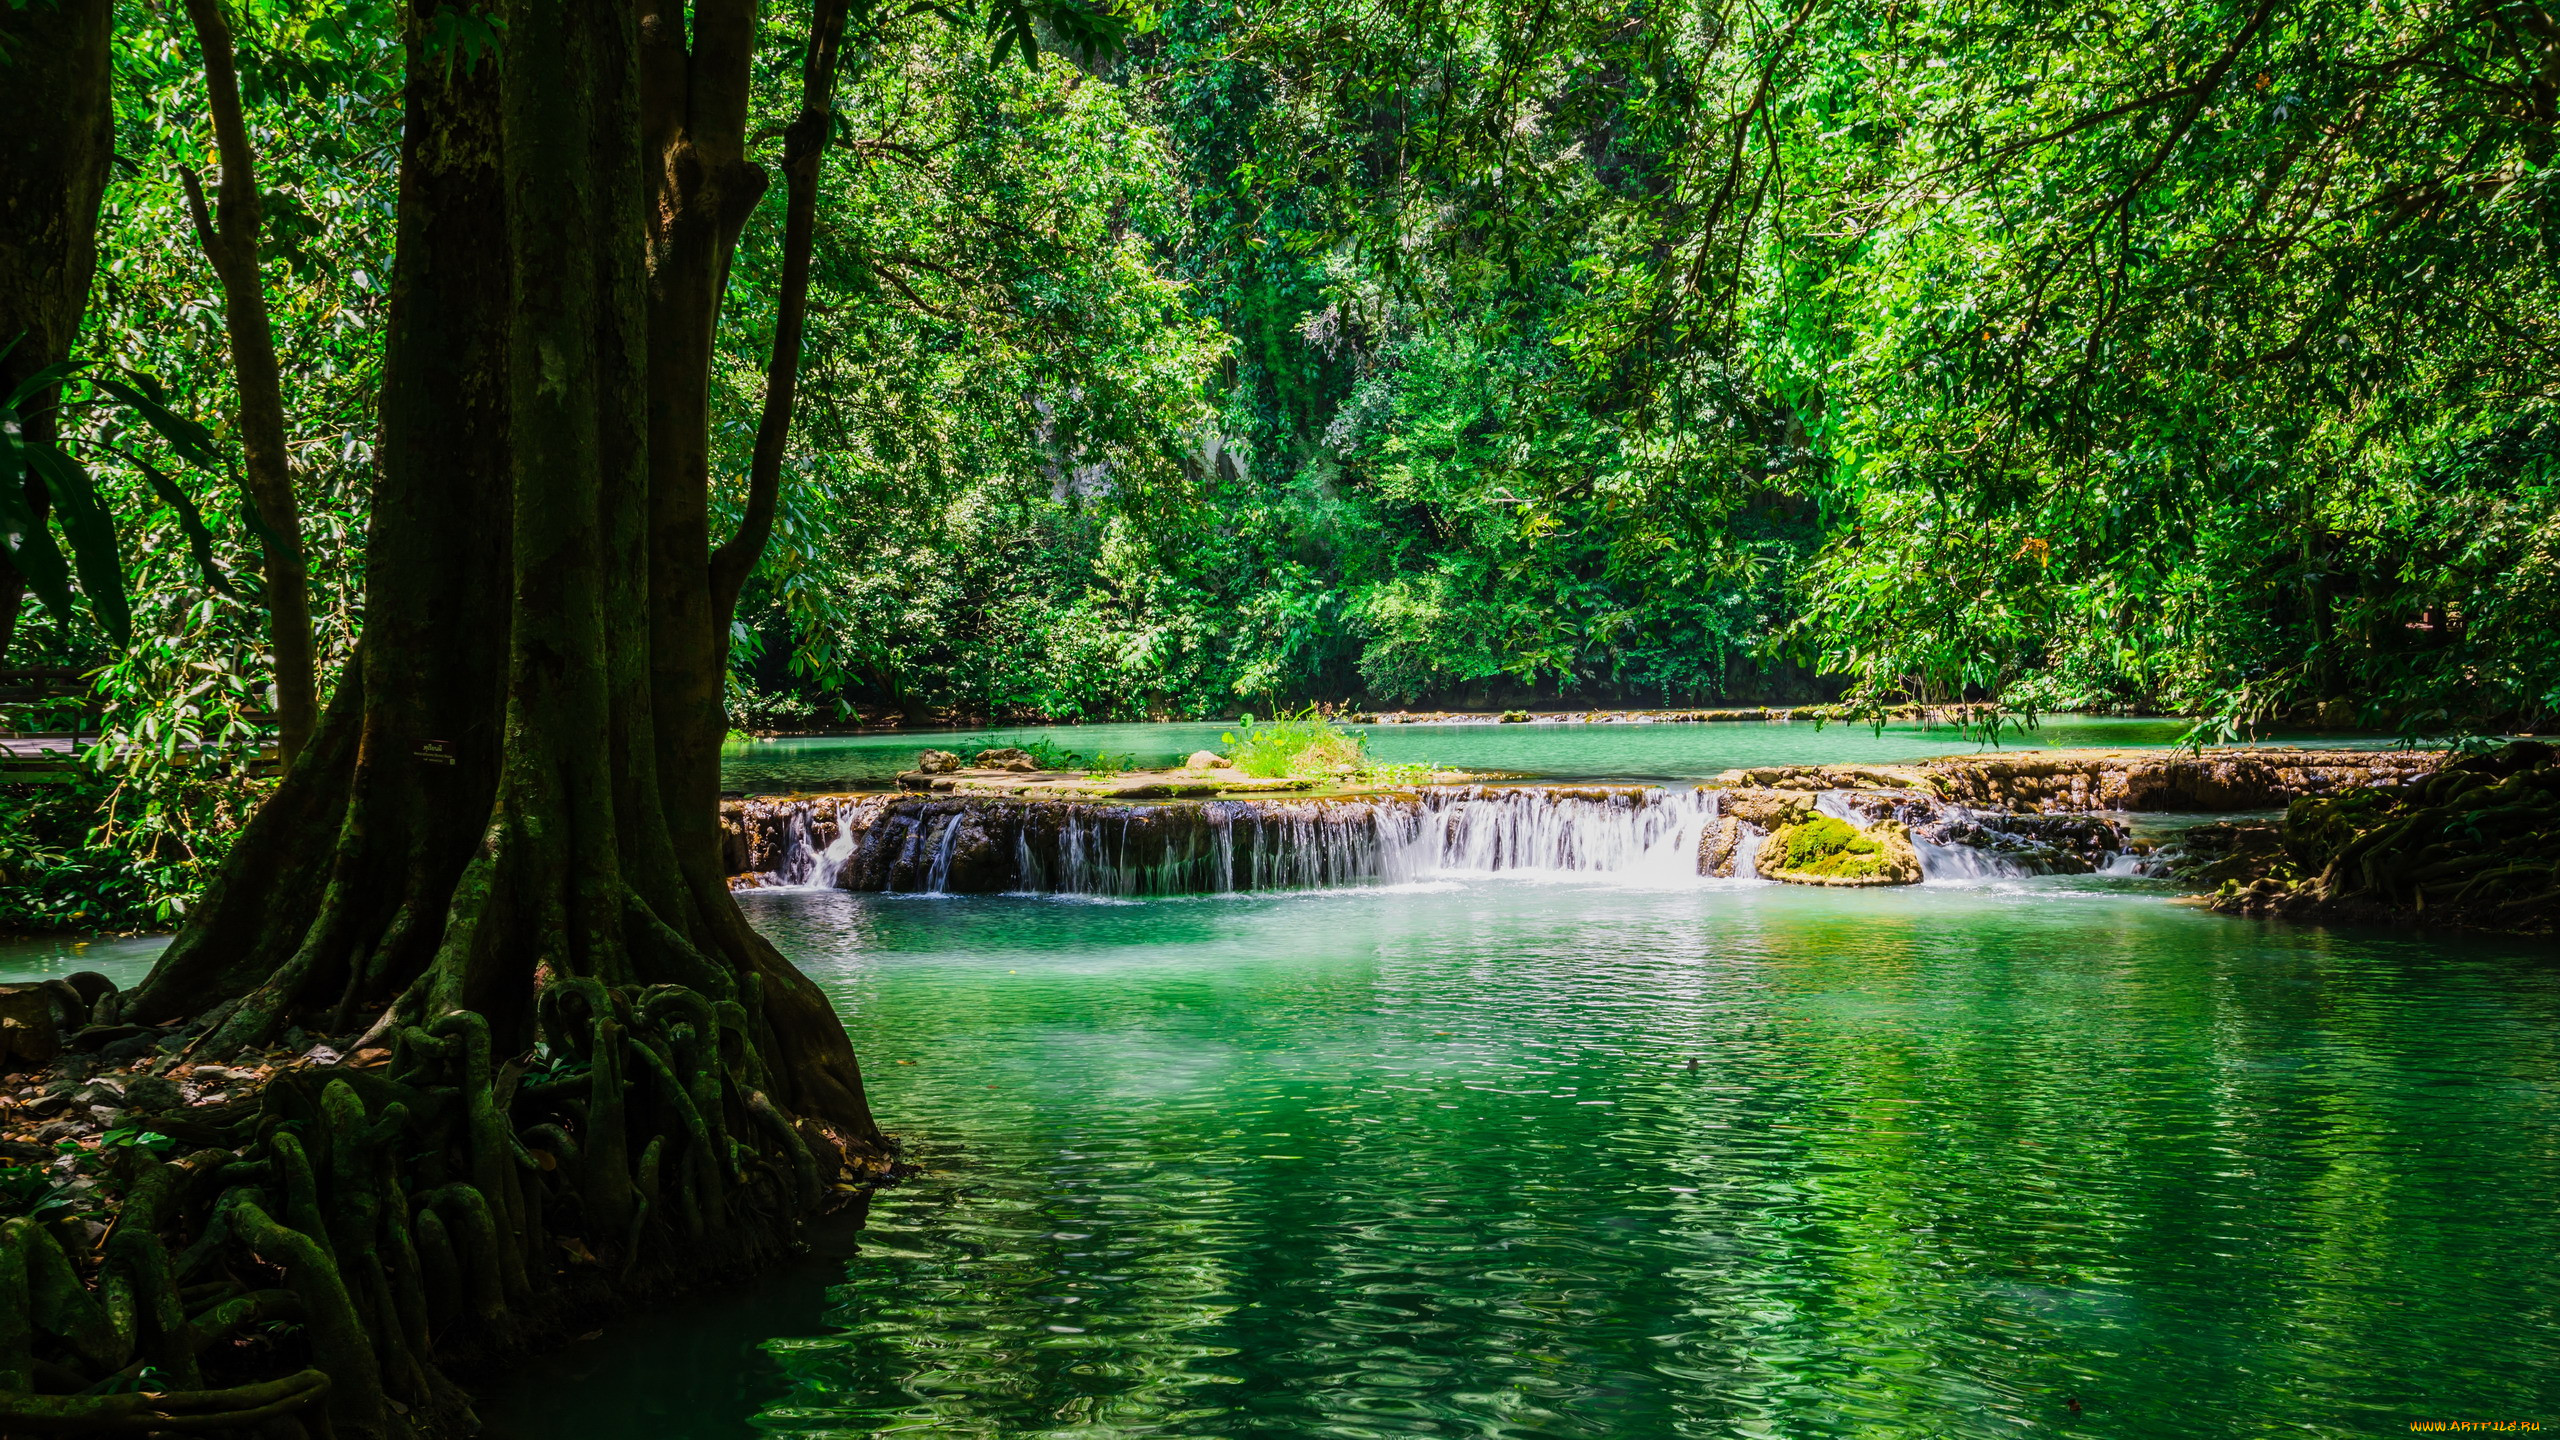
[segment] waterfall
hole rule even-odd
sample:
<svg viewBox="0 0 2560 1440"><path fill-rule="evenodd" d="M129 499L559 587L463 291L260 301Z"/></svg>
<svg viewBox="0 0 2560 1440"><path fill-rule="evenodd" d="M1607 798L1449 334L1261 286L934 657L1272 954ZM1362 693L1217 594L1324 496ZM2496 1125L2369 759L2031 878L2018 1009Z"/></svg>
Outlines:
<svg viewBox="0 0 2560 1440"><path fill-rule="evenodd" d="M1924 881L1969 881L2006 878L2023 878L2039 873L2019 861L1979 846L1957 842L1936 843L1915 833L1912 837L1913 847L1919 858Z"/></svg>
<svg viewBox="0 0 2560 1440"><path fill-rule="evenodd" d="M1719 798L1715 791L1538 789L1429 791L1399 852L1397 880L1440 874L1521 871L1626 875L1661 879L1697 877L1699 844L1706 825L1720 814Z"/></svg>
<svg viewBox="0 0 2560 1440"><path fill-rule="evenodd" d="M1283 802L1214 801L1187 807L1058 806L1017 826L1012 837L1014 888L1038 892L1119 896L1294 889L1405 883L1444 875L1519 872L1695 878L1700 834L1717 809L1713 791L1647 789L1544 789L1468 787L1373 799ZM929 889L947 883L948 871L932 871Z"/></svg>
<svg viewBox="0 0 2560 1440"><path fill-rule="evenodd" d="M779 827L780 833L763 832L774 860L772 869L751 873L750 883L759 888L834 888L845 865L855 856L862 832L883 806L885 796L790 802L754 802L763 813L755 818L766 827ZM733 839L746 838L735 833L742 823L732 818Z"/></svg>
<svg viewBox="0 0 2560 1440"><path fill-rule="evenodd" d="M1735 878L1758 881L1757 858L1770 833L1756 825L1745 822L1740 826L1740 833L1735 845L1733 871Z"/></svg>
<svg viewBox="0 0 2560 1440"><path fill-rule="evenodd" d="M1125 897L1390 885L1464 875L1603 876L1658 883L1699 883L1702 842L1723 813L1719 790L1629 786L1477 785L1352 798L1223 800L1164 804L1018 800L995 797L890 795L744 803L732 827L733 850L755 856L749 885L939 894L1022 892ZM2132 873L2121 829L2100 817L1998 815L1950 805L1913 792L1831 791L1813 797L1816 811L1862 827L1891 819L1908 827L1925 880L1958 882L2059 873ZM1744 820L1732 834L1732 874L1749 881L1768 832Z"/></svg>

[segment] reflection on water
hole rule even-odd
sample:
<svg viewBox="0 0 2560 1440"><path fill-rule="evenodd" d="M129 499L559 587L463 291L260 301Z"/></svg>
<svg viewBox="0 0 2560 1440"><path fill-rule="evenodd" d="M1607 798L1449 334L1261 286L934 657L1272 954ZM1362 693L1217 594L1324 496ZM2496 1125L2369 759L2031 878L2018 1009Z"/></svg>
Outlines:
<svg viewBox="0 0 2560 1440"><path fill-rule="evenodd" d="M879 1198L826 1317L782 1321L764 1342L756 1396L657 1406L650 1435L2005 1436L2056 1426L2104 1435L2361 1434L2431 1418L2553 1418L2560 1381L2560 984L2548 948L2265 927L2165 904L2141 881L2053 880L1879 893L1726 886L1642 890L1506 879L1330 893L1118 902L751 894L750 913L838 997L872 1080L874 1103L928 1172ZM550 1437L642 1433L581 1411L580 1394L624 1417L667 1362L624 1357L612 1335L543 1413Z"/></svg>
<svg viewBox="0 0 2560 1440"><path fill-rule="evenodd" d="M1973 751L1979 747L1948 726L1891 725L1880 734L1864 724L1718 723L1491 724L1365 725L1370 751L1382 760L1578 779L1675 780L1707 778L1729 768L1782 764L1884 763ZM1062 726L980 731L797 737L730 745L723 753L724 786L733 790L767 793L885 785L926 747L968 750L1048 738L1070 750L1131 755L1142 766L1171 765L1200 748L1225 749L1220 737L1235 726L1201 723ZM2059 716L2025 737L2004 737L2004 748L2087 747L2162 748L2173 745L2188 726L2185 721ZM2287 744L2388 744L2384 739L2325 736L2276 738Z"/></svg>
<svg viewBox="0 0 2560 1440"><path fill-rule="evenodd" d="M20 938L0 937L0 983L15 983L59 977L83 971L104 973L122 989L140 981L169 941L168 935L102 939L66 936Z"/></svg>

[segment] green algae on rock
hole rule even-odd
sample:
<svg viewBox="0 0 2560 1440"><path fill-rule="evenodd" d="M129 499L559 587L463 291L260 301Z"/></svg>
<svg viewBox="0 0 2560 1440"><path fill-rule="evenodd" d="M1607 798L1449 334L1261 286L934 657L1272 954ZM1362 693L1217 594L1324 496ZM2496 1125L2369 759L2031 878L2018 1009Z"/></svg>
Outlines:
<svg viewBox="0 0 2560 1440"><path fill-rule="evenodd" d="M1764 878L1786 883L1840 887L1860 887L1916 884L1923 878L1919 858L1902 824L1887 820L1863 829L1828 815L1816 815L1774 831L1759 850L1755 869Z"/></svg>

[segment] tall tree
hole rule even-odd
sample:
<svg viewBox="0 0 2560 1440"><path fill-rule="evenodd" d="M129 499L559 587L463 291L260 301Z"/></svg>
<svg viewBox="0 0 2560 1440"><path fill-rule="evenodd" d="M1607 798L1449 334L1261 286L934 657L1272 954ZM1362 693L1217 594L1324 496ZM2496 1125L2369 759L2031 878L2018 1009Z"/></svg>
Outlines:
<svg viewBox="0 0 2560 1440"><path fill-rule="evenodd" d="M716 753L661 742L700 723L700 696L717 697L722 654L695 631L709 599L708 525L698 463L656 464L652 436L671 427L678 456L700 456L703 439L667 416L707 371L693 307L712 305L740 191L696 185L691 166L731 164L726 104L744 91L754 35L735 26L748 7L696 7L696 43L649 27L680 24L597 1L441 2L411 9L400 225L386 364L379 484L368 551L367 633L309 749L247 831L191 921L125 1008L133 1019L211 1014L208 1053L258 1042L297 1020L338 1027L466 1009L486 1015L503 1048L530 1043L538 989L555 979L590 978L614 987L669 983L752 1005L782 1103L856 1150L880 1147L845 1033L822 994L749 927L726 890L716 859ZM708 676L663 659L668 634L689 637ZM698 537L688 565L676 563L670 529ZM504 36L504 60L467 38ZM760 189L731 169L724 184Z"/></svg>
<svg viewBox="0 0 2560 1440"><path fill-rule="evenodd" d="M230 27L219 0L187 0L186 10L202 50L207 92L222 170L217 201L210 205L194 169L182 170L195 231L222 287L229 343L240 402L239 429L244 455L247 499L258 518L280 746L287 765L306 746L317 718L316 665L310 615L308 568L287 448L281 376L261 273L260 250L263 216L253 148L243 114Z"/></svg>
<svg viewBox="0 0 2560 1440"><path fill-rule="evenodd" d="M110 0L26 0L0 8L0 348L0 397L70 354L96 265L97 216L113 148L109 40ZM21 536L0 534L0 659L6 659L27 580L12 560ZM58 420L40 395L25 407L25 439L53 443ZM25 509L40 526L51 501L40 479L25 475Z"/></svg>

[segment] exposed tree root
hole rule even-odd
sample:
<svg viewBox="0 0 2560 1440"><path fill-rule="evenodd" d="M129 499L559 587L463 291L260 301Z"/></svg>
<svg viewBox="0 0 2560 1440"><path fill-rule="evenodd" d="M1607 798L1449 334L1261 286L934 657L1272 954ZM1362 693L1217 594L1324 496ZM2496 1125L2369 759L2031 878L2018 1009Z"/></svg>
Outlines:
<svg viewBox="0 0 2560 1440"><path fill-rule="evenodd" d="M2294 801L2280 827L2227 828L2219 855L2197 875L2222 882L2210 904L2228 912L2342 920L2422 921L2516 933L2547 933L2560 923L2560 764L2551 745L2521 740L2495 752L2466 759L2410 785L2364 789Z"/></svg>
<svg viewBox="0 0 2560 1440"><path fill-rule="evenodd" d="M463 1434L477 1425L445 1370L517 1351L596 1302L754 1268L791 1248L798 1223L875 1174L848 1169L839 1138L775 1105L754 1003L667 984L615 987L567 977L538 992L535 1047L502 1059L483 1016L462 1010L394 1030L388 1062L280 1070L257 1095L152 1121L198 1149L176 1162L131 1150L117 1221L93 1253L30 1217L0 1224L0 1433L403 1437Z"/></svg>

